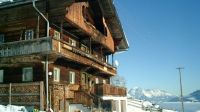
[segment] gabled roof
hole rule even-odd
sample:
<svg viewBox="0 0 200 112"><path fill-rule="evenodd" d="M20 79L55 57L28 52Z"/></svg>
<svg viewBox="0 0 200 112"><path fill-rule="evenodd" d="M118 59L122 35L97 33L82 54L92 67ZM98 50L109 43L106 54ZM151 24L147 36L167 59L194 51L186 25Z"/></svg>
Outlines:
<svg viewBox="0 0 200 112"><path fill-rule="evenodd" d="M113 3L113 0L98 0L98 2L99 2L102 9L103 14L106 20L108 26L115 41L117 45L116 44L117 48L116 46L116 51L124 51L128 49L129 47L129 45L124 33L121 23L118 16L117 12Z"/></svg>

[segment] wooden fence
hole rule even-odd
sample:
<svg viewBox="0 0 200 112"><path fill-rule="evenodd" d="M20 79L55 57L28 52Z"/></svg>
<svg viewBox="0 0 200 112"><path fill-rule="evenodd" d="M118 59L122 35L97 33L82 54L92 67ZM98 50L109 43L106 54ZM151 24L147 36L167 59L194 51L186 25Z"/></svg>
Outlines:
<svg viewBox="0 0 200 112"><path fill-rule="evenodd" d="M9 104L14 105L33 106L35 107L33 108L37 108L41 110L44 110L44 86L43 82L31 82L29 83L16 83L4 84L0 84L0 104L4 104L5 105Z"/></svg>

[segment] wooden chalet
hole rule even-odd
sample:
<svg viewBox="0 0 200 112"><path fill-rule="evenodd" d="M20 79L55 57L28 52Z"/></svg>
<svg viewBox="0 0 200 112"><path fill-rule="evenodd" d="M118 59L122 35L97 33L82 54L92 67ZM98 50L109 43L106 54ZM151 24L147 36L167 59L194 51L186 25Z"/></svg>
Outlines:
<svg viewBox="0 0 200 112"><path fill-rule="evenodd" d="M47 110L50 108L54 110L54 112L62 112L99 111L109 111L126 112L126 89L121 87L115 87L110 84L110 78L116 75L117 71L113 64L113 57L116 52L124 51L128 49L128 44L124 35L123 30L118 17L112 0L28 0L14 0L11 2L4 2L0 4L0 104L8 105L6 104L29 106L39 110Z"/></svg>

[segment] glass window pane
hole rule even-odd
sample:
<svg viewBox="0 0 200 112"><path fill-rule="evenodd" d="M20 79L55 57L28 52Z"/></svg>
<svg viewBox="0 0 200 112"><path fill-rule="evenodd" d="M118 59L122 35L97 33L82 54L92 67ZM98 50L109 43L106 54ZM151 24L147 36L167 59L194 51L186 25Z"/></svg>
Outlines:
<svg viewBox="0 0 200 112"><path fill-rule="evenodd" d="M4 82L3 81L3 77L4 73L3 75L3 70L0 70L0 83Z"/></svg>
<svg viewBox="0 0 200 112"><path fill-rule="evenodd" d="M27 68L23 68L23 76L22 79L23 77L22 81L33 81L33 71L32 67L25 67Z"/></svg>
<svg viewBox="0 0 200 112"><path fill-rule="evenodd" d="M60 81L60 69L55 67L54 70L54 81Z"/></svg>

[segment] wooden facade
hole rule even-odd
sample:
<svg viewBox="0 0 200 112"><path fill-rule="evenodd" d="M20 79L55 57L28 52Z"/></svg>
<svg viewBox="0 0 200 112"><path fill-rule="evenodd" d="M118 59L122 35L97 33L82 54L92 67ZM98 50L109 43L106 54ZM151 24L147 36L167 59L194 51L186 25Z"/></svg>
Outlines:
<svg viewBox="0 0 200 112"><path fill-rule="evenodd" d="M12 104L33 106L38 109L43 110L47 108L51 108L56 112L62 111L64 112L68 112L68 106L71 104L81 104L87 107L94 108L99 108L99 99L103 96L126 96L126 88L115 87L110 85L110 77L115 76L118 72L111 61L114 53L128 48L128 45L124 36L122 29L116 26L121 37L114 35L115 31L111 29L102 6L104 3L99 2L99 0L59 0L59 2L55 0L38 0L35 5L48 20L50 24L49 28L46 27L47 23L43 18L34 8L31 1L27 0L13 0L15 1L0 4L0 84L0 104ZM46 96L48 93L49 95L49 107L47 107ZM48 85L46 85L46 79L47 69L48 71ZM49 30L49 36L46 35L47 30ZM45 91L48 86L49 91ZM48 67L45 65L48 61ZM23 99L19 97L23 95ZM109 2L109 5L114 5Z"/></svg>

